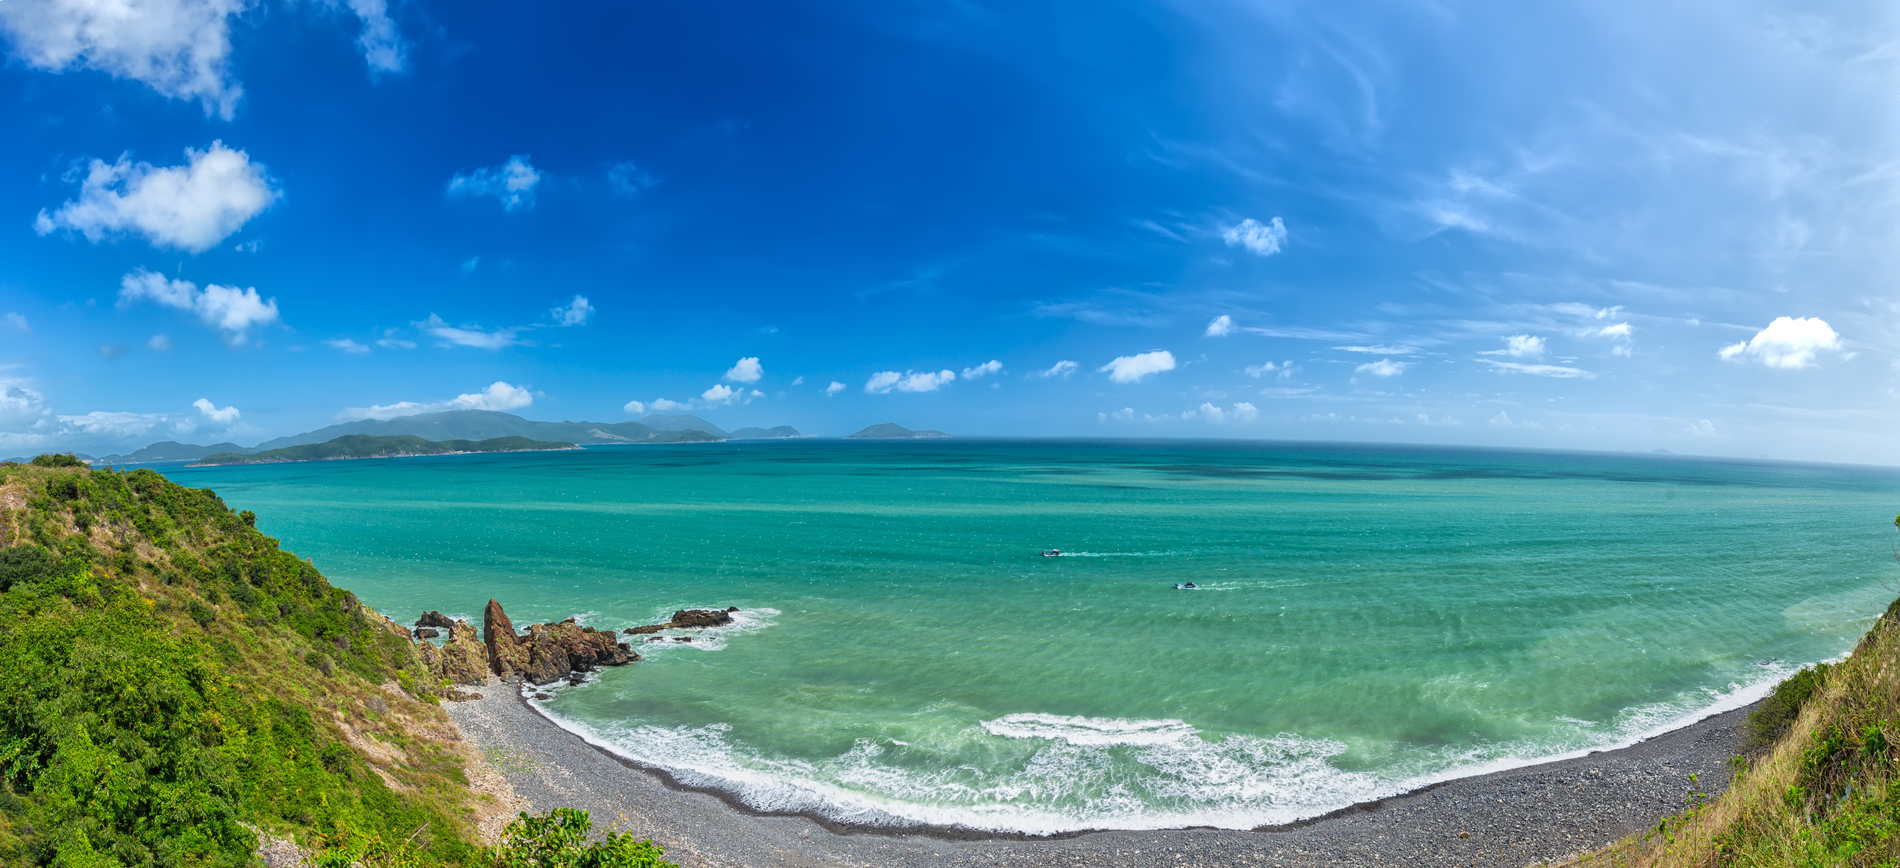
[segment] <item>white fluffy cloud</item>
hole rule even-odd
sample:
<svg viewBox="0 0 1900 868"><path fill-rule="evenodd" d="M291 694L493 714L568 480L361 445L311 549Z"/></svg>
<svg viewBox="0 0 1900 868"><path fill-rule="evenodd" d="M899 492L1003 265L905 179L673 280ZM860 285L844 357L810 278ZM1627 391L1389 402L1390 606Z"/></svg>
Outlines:
<svg viewBox="0 0 1900 868"><path fill-rule="evenodd" d="M447 401L425 403L404 401L389 405L375 405L363 408L347 408L339 414L339 418L354 419L358 418L387 419L418 414L458 410L480 410L505 411L530 406L534 395L526 389L509 384L504 381L497 381L480 392L464 394Z"/></svg>
<svg viewBox="0 0 1900 868"><path fill-rule="evenodd" d="M465 346L486 349L499 349L523 343L517 336L521 328L502 328L491 330L484 330L478 325L451 326L432 312L429 319L415 324L419 331L437 339L442 346Z"/></svg>
<svg viewBox="0 0 1900 868"><path fill-rule="evenodd" d="M1407 362L1394 362L1389 359L1381 359L1380 361L1357 365L1354 372L1368 374L1379 377L1391 377L1400 375L1413 363Z"/></svg>
<svg viewBox="0 0 1900 868"><path fill-rule="evenodd" d="M1197 412L1202 419L1213 424L1223 424L1230 420L1238 422L1252 422L1258 418L1258 410L1253 404L1239 401L1226 410L1210 402L1201 404Z"/></svg>
<svg viewBox="0 0 1900 868"><path fill-rule="evenodd" d="M261 165L251 163L247 154L214 141L207 151L186 150L188 165L159 167L122 156L113 164L92 160L78 195L50 214L42 209L33 224L41 236L62 228L78 231L93 243L120 232L136 232L155 245L200 253L220 243L265 209L280 196Z"/></svg>
<svg viewBox="0 0 1900 868"><path fill-rule="evenodd" d="M848 388L844 383L837 381L831 381L824 391L825 397L832 397Z"/></svg>
<svg viewBox="0 0 1900 868"><path fill-rule="evenodd" d="M1210 321L1206 327L1204 335L1210 337L1224 337L1230 335L1234 329L1233 321L1230 315L1223 314Z"/></svg>
<svg viewBox="0 0 1900 868"><path fill-rule="evenodd" d="M0 429L17 429L43 420L50 412L42 395L20 383L0 380Z"/></svg>
<svg viewBox="0 0 1900 868"><path fill-rule="evenodd" d="M1273 255L1280 252L1287 237L1287 231L1281 218L1276 216L1269 223L1263 224L1251 218L1244 219L1241 223L1223 230L1222 237L1228 246L1241 246L1262 257Z"/></svg>
<svg viewBox="0 0 1900 868"><path fill-rule="evenodd" d="M642 415L646 413L647 407L645 403L638 400L631 400L623 406L623 411L629 414Z"/></svg>
<svg viewBox="0 0 1900 868"><path fill-rule="evenodd" d="M159 274L141 269L123 277L118 299L121 306L144 300L194 314L203 322L222 331L226 343L235 346L247 343L249 328L279 321L279 314L275 299L262 299L254 288L240 288L210 284L200 290L193 282L168 279Z"/></svg>
<svg viewBox="0 0 1900 868"><path fill-rule="evenodd" d="M407 47L394 21L390 18L386 0L349 0L349 7L361 20L362 30L357 41L372 72L400 72L404 67Z"/></svg>
<svg viewBox="0 0 1900 868"><path fill-rule="evenodd" d="M478 197L493 196L499 200L506 212L534 205L534 191L543 178L543 174L533 168L527 155L513 155L501 166L481 168L470 173L454 175L446 187L449 194Z"/></svg>
<svg viewBox="0 0 1900 868"><path fill-rule="evenodd" d="M1525 335L1516 335L1505 338L1506 346L1500 350L1486 351L1485 355L1506 355L1516 358L1542 358L1547 348L1545 339L1539 336Z"/></svg>
<svg viewBox="0 0 1900 868"><path fill-rule="evenodd" d="M962 370L962 377L967 380L975 380L991 374L1001 373L1003 367L1001 362L994 359L980 365Z"/></svg>
<svg viewBox="0 0 1900 868"><path fill-rule="evenodd" d="M956 372L947 369L937 372L906 372L902 374L893 371L877 372L868 379L864 388L868 394L886 394L894 389L901 392L919 393L935 391L957 379Z"/></svg>
<svg viewBox="0 0 1900 868"><path fill-rule="evenodd" d="M762 378L763 372L762 365L758 357L745 357L737 361L734 366L725 373L724 379L731 382L744 383L756 383Z"/></svg>
<svg viewBox="0 0 1900 868"><path fill-rule="evenodd" d="M568 304L553 308L550 313L555 325L564 327L581 325L586 323L596 310L585 296L576 294Z"/></svg>
<svg viewBox="0 0 1900 868"><path fill-rule="evenodd" d="M1163 349L1150 352L1118 357L1100 367L1097 371L1109 373L1111 380L1118 383L1127 383L1136 382L1150 375L1176 369L1177 363L1171 352Z"/></svg>
<svg viewBox="0 0 1900 868"><path fill-rule="evenodd" d="M1043 378L1067 378L1075 371L1079 369L1079 364L1071 360L1060 360L1048 369L1037 372L1036 376Z"/></svg>
<svg viewBox="0 0 1900 868"><path fill-rule="evenodd" d="M723 384L716 384L702 393L701 400L710 405L728 404L744 396L743 390L735 390Z"/></svg>
<svg viewBox="0 0 1900 868"><path fill-rule="evenodd" d="M652 410L658 412L686 409L690 409L690 404L682 403L663 398L654 400L649 406Z"/></svg>
<svg viewBox="0 0 1900 868"><path fill-rule="evenodd" d="M1749 340L1724 347L1719 354L1720 358L1733 361L1749 357L1771 368L1794 369L1814 366L1817 353L1822 351L1841 352L1843 348L1840 336L1821 318L1792 318L1782 315Z"/></svg>
<svg viewBox="0 0 1900 868"><path fill-rule="evenodd" d="M167 416L159 414L95 411L87 414L71 416L62 415L55 418L68 430L115 440L124 440L142 436L167 421Z"/></svg>
<svg viewBox="0 0 1900 868"><path fill-rule="evenodd" d="M322 341L326 345L348 354L366 354L372 351L370 347L348 338L339 338Z"/></svg>
<svg viewBox="0 0 1900 868"><path fill-rule="evenodd" d="M239 409L234 406L219 408L208 399L200 398L193 402L193 406L206 418L215 424L227 426L236 423L241 415Z"/></svg>
<svg viewBox="0 0 1900 868"><path fill-rule="evenodd" d="M1280 363L1269 361L1262 364L1245 368L1245 373L1255 378L1261 378L1273 373L1277 379L1288 379L1296 369L1290 359Z"/></svg>
<svg viewBox="0 0 1900 868"><path fill-rule="evenodd" d="M199 100L208 112L230 119L243 90L228 78L227 61L230 54L229 19L250 5L246 0L18 0L0 3L0 27L14 44L16 57L31 67L57 72L83 67L144 83L166 97Z"/></svg>

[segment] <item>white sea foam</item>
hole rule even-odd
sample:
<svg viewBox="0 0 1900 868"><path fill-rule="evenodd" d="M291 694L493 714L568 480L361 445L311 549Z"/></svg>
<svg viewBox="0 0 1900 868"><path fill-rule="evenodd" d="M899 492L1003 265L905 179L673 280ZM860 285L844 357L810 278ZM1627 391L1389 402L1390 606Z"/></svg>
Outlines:
<svg viewBox="0 0 1900 868"><path fill-rule="evenodd" d="M724 650L731 639L763 630L776 625L780 610L769 608L752 608L730 613L733 619L732 623L716 627L665 630L653 635L663 637L667 641L638 643L634 649L644 656L653 653L666 653L679 649L706 651ZM692 642L674 642L673 637L690 637ZM659 619L670 618L670 612Z"/></svg>
<svg viewBox="0 0 1900 868"><path fill-rule="evenodd" d="M840 822L889 827L925 825L1040 835L1095 829L1156 829L1198 826L1238 829L1287 823L1449 780L1619 748L1755 701L1792 670L1765 666L1759 678L1701 695L1630 709L1608 723L1569 719L1542 739L1452 751L1414 751L1376 771L1348 771L1330 761L1348 749L1340 741L1283 733L1272 737L1204 733L1183 720L1123 719L1020 713L928 734L929 742L861 738L843 755L816 761L765 757L732 738L729 726L664 727L628 722L592 724L563 717L541 702L533 703L557 724L620 756L667 771L687 785L725 791L758 810L813 813ZM996 739L993 765L918 763L915 758L955 754L968 740Z"/></svg>
<svg viewBox="0 0 1900 868"><path fill-rule="evenodd" d="M982 727L992 734L1010 738L1038 738L1060 740L1077 746L1147 745L1171 743L1196 735L1197 729L1180 720L1133 720L1054 715L1035 713L1022 713L982 722Z"/></svg>
<svg viewBox="0 0 1900 868"><path fill-rule="evenodd" d="M1173 551L1151 552L1095 552L1073 551L1061 551L1059 557L1088 557L1092 558L1105 557L1159 557L1176 555Z"/></svg>
<svg viewBox="0 0 1900 868"><path fill-rule="evenodd" d="M1390 788L1368 774L1342 771L1325 760L1345 749L1337 742L1285 735L1269 738L1236 735L1209 741L1193 735L1155 744L1079 745L1054 737L1013 768L979 770L966 766L918 770L883 761L887 751L903 749L862 739L843 755L817 762L759 757L731 740L727 725L673 728L615 723L598 727L563 717L537 703L553 721L593 744L634 761L666 770L686 785L726 791L757 810L814 813L839 822L888 827L935 826L1042 835L1100 828L1149 829L1207 826L1238 828L1285 822L1385 794Z"/></svg>

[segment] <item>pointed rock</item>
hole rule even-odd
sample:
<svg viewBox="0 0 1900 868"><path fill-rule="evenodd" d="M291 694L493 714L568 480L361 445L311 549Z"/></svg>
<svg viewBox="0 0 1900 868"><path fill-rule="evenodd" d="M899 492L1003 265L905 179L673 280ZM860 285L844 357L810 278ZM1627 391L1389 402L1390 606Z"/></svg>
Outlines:
<svg viewBox="0 0 1900 868"><path fill-rule="evenodd" d="M486 646L489 669L497 676L507 678L523 672L528 668L529 654L498 601L491 598L484 612L483 640Z"/></svg>

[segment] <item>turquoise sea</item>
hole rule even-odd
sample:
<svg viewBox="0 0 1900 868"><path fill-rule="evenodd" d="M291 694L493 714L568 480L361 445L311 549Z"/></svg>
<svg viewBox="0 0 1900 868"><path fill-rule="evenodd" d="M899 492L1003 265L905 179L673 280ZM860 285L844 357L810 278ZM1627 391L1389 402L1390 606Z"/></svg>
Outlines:
<svg viewBox="0 0 1900 868"><path fill-rule="evenodd" d="M1616 746L1752 700L1797 666L1843 655L1900 589L1893 516L1900 511L1900 471L1674 457L1480 451L1336 444L951 440L915 442L794 441L590 448L586 451L166 470L179 483L212 488L340 585L401 622L432 608L476 620L491 595L521 624L575 616L602 629L657 623L678 608L740 606L737 624L640 647L645 659L535 704L595 743L761 809L809 811L848 823L953 825L1012 832L1278 824L1457 776Z"/></svg>

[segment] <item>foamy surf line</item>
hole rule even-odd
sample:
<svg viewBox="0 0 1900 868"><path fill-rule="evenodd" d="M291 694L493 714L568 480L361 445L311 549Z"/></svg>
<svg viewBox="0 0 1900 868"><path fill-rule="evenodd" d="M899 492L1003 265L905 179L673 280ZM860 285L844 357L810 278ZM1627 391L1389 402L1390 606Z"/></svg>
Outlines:
<svg viewBox="0 0 1900 868"><path fill-rule="evenodd" d="M713 794L744 813L804 816L823 823L861 831L919 833L966 838L972 833L1000 838L1068 836L1095 831L1152 831L1198 827L1238 830L1285 826L1410 794L1449 782L1566 761L1597 753L1619 751L1749 705L1765 696L1792 669L1776 666L1759 679L1724 691L1710 691L1715 701L1682 714L1654 705L1626 710L1617 738L1555 754L1509 754L1401 779L1382 781L1328 767L1328 790L1351 792L1348 798L1313 801L1298 805L1215 805L1189 810L1160 810L1126 805L1082 813L1044 810L1015 804L929 805L843 787L800 774L814 769L802 761L763 761L768 768L748 768L736 762L717 734L646 726L611 734L522 697L525 705L548 722L630 765L656 774L677 787ZM982 723L983 728L1004 737L1052 739L1070 743L1163 744L1196 738L1192 727L1179 721L1099 719L1024 713ZM632 745L651 744L655 735L668 742L694 742L697 749L659 758Z"/></svg>

